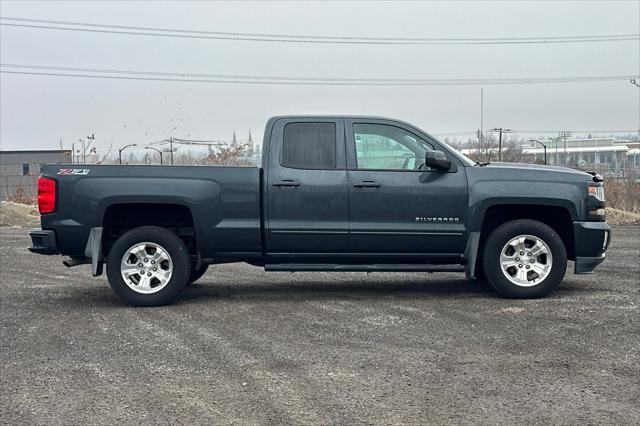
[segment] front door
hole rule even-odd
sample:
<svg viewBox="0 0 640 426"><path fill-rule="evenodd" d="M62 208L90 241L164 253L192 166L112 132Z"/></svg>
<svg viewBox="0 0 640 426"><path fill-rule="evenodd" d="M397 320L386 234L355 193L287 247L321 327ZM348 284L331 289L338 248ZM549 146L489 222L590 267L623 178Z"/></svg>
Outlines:
<svg viewBox="0 0 640 426"><path fill-rule="evenodd" d="M274 125L270 148L269 165L263 182L267 189L266 206L266 252L271 257L297 257L301 254L343 252L347 250L348 234L348 197L343 119L314 120L296 119L281 119Z"/></svg>
<svg viewBox="0 0 640 426"><path fill-rule="evenodd" d="M350 250L354 252L375 252L395 254L405 253L443 255L463 253L466 238L467 186L464 167L451 155L453 167L448 173L432 170L424 166L425 152L430 149L440 149L434 141L419 135L417 131L407 126L382 120L346 120L349 194L350 236Z"/></svg>

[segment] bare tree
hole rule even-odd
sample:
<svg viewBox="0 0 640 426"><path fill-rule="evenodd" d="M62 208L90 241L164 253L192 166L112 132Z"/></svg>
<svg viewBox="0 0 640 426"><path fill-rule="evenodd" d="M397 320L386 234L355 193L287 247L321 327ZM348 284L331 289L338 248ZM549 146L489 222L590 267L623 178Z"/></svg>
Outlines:
<svg viewBox="0 0 640 426"><path fill-rule="evenodd" d="M469 156L472 160L482 162L495 162L499 157L498 153L499 145L496 136L491 133L485 133L481 139L470 140L468 146L470 150ZM503 139L502 150L502 161L507 162L531 162L533 157L524 153L521 142L516 138Z"/></svg>
<svg viewBox="0 0 640 426"><path fill-rule="evenodd" d="M502 153L502 157L503 161L508 162L515 162L520 163L531 162L533 159L533 157L524 153L521 143L515 138L511 138L503 143Z"/></svg>
<svg viewBox="0 0 640 426"><path fill-rule="evenodd" d="M470 149L469 156L472 160L480 162L490 162L497 159L498 145L496 137L490 133L485 133L482 138L470 140L468 145Z"/></svg>
<svg viewBox="0 0 640 426"><path fill-rule="evenodd" d="M97 164L104 164L105 161L109 155L112 149L113 144L110 144L110 145L107 151L98 162Z"/></svg>
<svg viewBox="0 0 640 426"><path fill-rule="evenodd" d="M201 161L202 164L215 165L224 165L228 166L233 165L237 166L250 165L250 161L245 158L245 152L249 146L248 144L234 144L232 145L218 148L218 151L207 156Z"/></svg>

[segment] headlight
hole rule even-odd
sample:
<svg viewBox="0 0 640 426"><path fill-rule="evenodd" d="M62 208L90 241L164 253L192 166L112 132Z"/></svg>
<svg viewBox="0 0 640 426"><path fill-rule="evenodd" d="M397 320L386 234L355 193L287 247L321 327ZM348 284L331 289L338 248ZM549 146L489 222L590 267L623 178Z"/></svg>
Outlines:
<svg viewBox="0 0 640 426"><path fill-rule="evenodd" d="M602 221L606 220L605 217L605 201L604 186L600 185L588 185L587 208L587 220L591 220Z"/></svg>
<svg viewBox="0 0 640 426"><path fill-rule="evenodd" d="M601 202L604 202L605 200L604 186L589 186L588 189L588 196L592 196Z"/></svg>

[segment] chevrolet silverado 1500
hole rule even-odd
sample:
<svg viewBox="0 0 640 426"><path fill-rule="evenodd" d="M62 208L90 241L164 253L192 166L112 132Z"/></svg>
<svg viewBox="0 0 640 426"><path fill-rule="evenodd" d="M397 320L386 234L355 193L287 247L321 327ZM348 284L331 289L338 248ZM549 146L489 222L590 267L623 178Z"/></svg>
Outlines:
<svg viewBox="0 0 640 426"><path fill-rule="evenodd" d="M561 283L570 259L577 274L591 273L604 259L611 232L604 218L604 188L600 175L566 168L510 163L476 164L454 149L408 123L383 118L331 116L290 116L270 118L265 128L262 167L161 166L44 164L37 188L42 230L31 231L32 253L67 255L66 266L91 263L94 277L102 273L104 264L111 288L131 305L154 306L174 301L185 286L201 277L210 265L240 261L264 267L268 271L464 272L469 279L485 279L502 295L518 299L545 296Z"/></svg>

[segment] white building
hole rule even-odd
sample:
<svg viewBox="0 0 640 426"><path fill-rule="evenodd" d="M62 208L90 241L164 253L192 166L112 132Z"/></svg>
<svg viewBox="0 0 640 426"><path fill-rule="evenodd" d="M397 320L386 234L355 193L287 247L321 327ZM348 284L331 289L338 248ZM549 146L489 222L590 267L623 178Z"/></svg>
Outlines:
<svg viewBox="0 0 640 426"><path fill-rule="evenodd" d="M606 137L608 138L584 138L550 139L539 140L542 143L533 142L521 146L525 156L530 156L531 161L540 164L544 164L544 157L545 149L541 144L546 145L547 165L557 165L575 168L589 169L604 173L616 173L627 168L640 168L640 143L633 142ZM466 155L473 157L474 148L466 148L458 150ZM492 148L493 156L497 157L497 148Z"/></svg>
<svg viewBox="0 0 640 426"><path fill-rule="evenodd" d="M547 164L571 167L591 167L603 172L614 172L629 167L640 166L637 151L634 158L634 145L625 140L618 140L610 137L606 138L588 138L584 139L576 138L540 140L542 144L546 145L547 157ZM544 160L544 147L533 141L531 146L523 146L523 153L535 156L535 161L541 164Z"/></svg>

